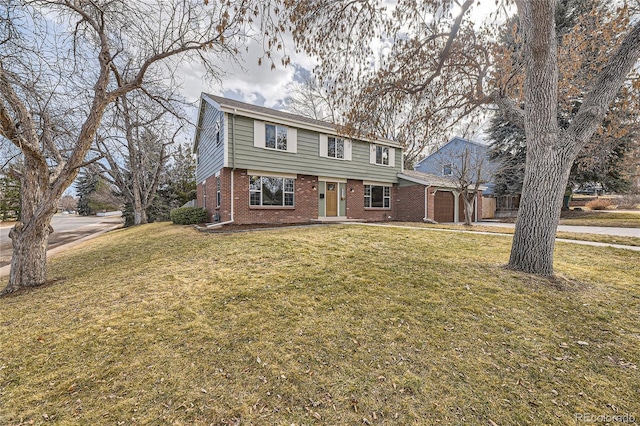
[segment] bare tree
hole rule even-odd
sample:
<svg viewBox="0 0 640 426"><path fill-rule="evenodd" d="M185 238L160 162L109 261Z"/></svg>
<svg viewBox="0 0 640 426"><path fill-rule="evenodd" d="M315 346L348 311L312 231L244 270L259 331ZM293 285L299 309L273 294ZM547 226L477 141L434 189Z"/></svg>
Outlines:
<svg viewBox="0 0 640 426"><path fill-rule="evenodd" d="M464 203L464 224L468 226L472 225L474 201L477 197L482 185L486 184L490 180L491 172L491 167L487 160L486 149L476 145L468 144L462 150L449 151L446 153L438 153L437 158L445 174L453 180L456 190L462 198Z"/></svg>
<svg viewBox="0 0 640 426"><path fill-rule="evenodd" d="M262 19L261 34L265 35L265 55L273 64L274 56L270 53L281 47L278 38L280 26L271 20L271 12L262 1L210 2L208 6L199 1L163 0L136 2L121 0L98 1L56 0L8 0L0 3L0 12L2 29L0 57L0 135L21 150L24 161L21 177L22 201L21 219L11 231L13 253L9 282L3 294L46 283L46 249L49 234L53 231L50 222L60 198L84 164L107 106L131 91L144 89L150 80L171 77L179 61L200 61L212 78L220 77L219 60L234 61L238 50L251 35L253 20Z"/></svg>
<svg viewBox="0 0 640 426"><path fill-rule="evenodd" d="M306 70L302 70L302 80L291 85L291 93L286 100L287 108L289 112L322 121L340 124L341 119L341 115L338 110L337 103L332 97L330 93L315 76Z"/></svg>
<svg viewBox="0 0 640 426"><path fill-rule="evenodd" d="M161 105L141 93L132 92L120 97L112 106L111 120L107 120L96 138L96 151L107 161L98 163L102 166L110 182L117 187L122 195L133 209L133 226L147 223L147 210L154 200L163 170L169 158L168 145L172 144L181 127L176 128L175 121L170 119L166 104Z"/></svg>
<svg viewBox="0 0 640 426"><path fill-rule="evenodd" d="M493 67L496 33L506 21L498 20L477 24L470 18L476 1L428 0L409 0L392 4L386 11L381 3L373 0L357 0L346 3L327 0L300 0L289 4L295 26L295 36L303 48L320 58L319 70L331 81L348 87L351 80L372 82L370 91L373 95L402 97L410 94L431 93L436 101L433 108L425 105L426 117L438 110L447 111L454 121L473 113L482 105L497 104L511 122L524 127L527 141L527 157L523 191L509 265L512 269L547 276L553 275L553 254L556 230L570 169L579 152L600 125L610 105L629 74L634 74L640 54L640 11L622 6L621 12L629 15L627 22L612 39L602 40L603 47L618 46L600 62L592 62L598 76L587 84L579 107L562 118L570 123L565 130L558 125L557 100L560 94L558 88L558 58L554 0L527 1L516 0L522 38L522 67L515 63L513 76L524 73L523 92L524 108L503 90L491 90L487 80L497 69ZM372 39L389 43L388 55L376 59L370 54ZM566 57L567 62L575 61L574 57Z"/></svg>

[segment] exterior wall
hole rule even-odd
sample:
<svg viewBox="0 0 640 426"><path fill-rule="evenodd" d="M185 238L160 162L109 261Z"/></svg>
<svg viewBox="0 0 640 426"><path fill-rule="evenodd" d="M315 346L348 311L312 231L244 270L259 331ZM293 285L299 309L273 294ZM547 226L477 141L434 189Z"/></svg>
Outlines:
<svg viewBox="0 0 640 426"><path fill-rule="evenodd" d="M364 208L364 182L360 180L356 180L348 179L346 186L346 215L348 219L359 219L372 222L394 220L395 218L394 200L396 197L396 190L395 186L391 186L390 199L390 208Z"/></svg>
<svg viewBox="0 0 640 426"><path fill-rule="evenodd" d="M224 139L225 129L224 114L203 99L201 105L200 129L197 133L197 153L196 182L199 184L205 179L213 175L223 167L224 163ZM220 134L218 136L218 123L219 123L219 130Z"/></svg>
<svg viewBox="0 0 640 426"><path fill-rule="evenodd" d="M209 213L208 218L210 222L226 222L231 220L231 174L234 173L234 189L233 193L234 209L234 223L238 224L293 223L308 223L313 219L318 219L320 212L319 199L320 185L324 182L319 182L317 176L298 175L295 184L295 207L265 207L249 206L249 175L247 170L240 169L233 172L230 168L225 168L220 171L219 178L221 182L221 205L217 207L216 184L218 177L214 175L205 179L197 185L197 206L206 208ZM345 200L339 204L340 215L352 219L358 219L372 222L396 220L396 215L399 193L397 187L391 186L390 200L392 208L364 208L364 182L359 180L347 180L347 184L339 183L339 188L345 187ZM400 219L421 221L424 210L423 202L416 215L417 219Z"/></svg>
<svg viewBox="0 0 640 426"><path fill-rule="evenodd" d="M291 223L307 223L318 217L317 189L318 183L317 177L305 175L298 175L295 184L294 207L264 207L250 206L249 191L249 175L245 169L235 171L234 178L234 220L236 224Z"/></svg>
<svg viewBox="0 0 640 426"><path fill-rule="evenodd" d="M405 184L396 188L396 220L400 221L421 222L423 221L425 214L425 185L415 184L409 186ZM433 218L433 213L430 217Z"/></svg>
<svg viewBox="0 0 640 426"><path fill-rule="evenodd" d="M400 149L395 148L395 162L394 166L386 166L370 164L370 143L352 140L352 161L320 157L320 142L319 133L303 129L297 129L297 153L287 152L254 147L254 119L238 116L228 118L229 126L229 158L228 165L233 168L235 160L235 167L242 169L257 170L286 173L298 173L302 171L307 175L366 180L397 183L397 173L401 171L402 155Z"/></svg>
<svg viewBox="0 0 640 426"><path fill-rule="evenodd" d="M416 164L414 168L417 171L431 174L439 176L447 176L443 174L443 165L449 163L458 165L454 167L453 174L448 176L455 178L456 174L455 167L459 170L461 166L461 158L463 153L468 149L474 150L471 159L474 164L476 158L483 160L482 175L482 180L487 183L487 189L486 194L492 193L493 183L491 183L493 177L493 173L497 170L498 164L489 160L486 146L457 137L456 137L441 148Z"/></svg>

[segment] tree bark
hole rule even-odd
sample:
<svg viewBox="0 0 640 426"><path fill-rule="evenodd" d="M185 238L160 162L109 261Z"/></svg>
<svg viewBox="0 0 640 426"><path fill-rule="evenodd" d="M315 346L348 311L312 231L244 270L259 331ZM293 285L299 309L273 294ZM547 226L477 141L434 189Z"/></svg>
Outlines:
<svg viewBox="0 0 640 426"><path fill-rule="evenodd" d="M9 236L12 240L13 252L11 263L9 282L7 286L0 294L1 295L12 293L23 288L40 286L46 283L46 254L49 235L53 232L53 228L49 224L51 217L46 220L32 220L26 224L19 222L10 231Z"/></svg>
<svg viewBox="0 0 640 426"><path fill-rule="evenodd" d="M573 161L566 156L558 156L554 150L540 144L536 146L528 146L528 158L523 187L523 191L520 203L509 263L509 268L520 271L545 276L553 276L553 256L556 231L560 216L562 202L571 167Z"/></svg>

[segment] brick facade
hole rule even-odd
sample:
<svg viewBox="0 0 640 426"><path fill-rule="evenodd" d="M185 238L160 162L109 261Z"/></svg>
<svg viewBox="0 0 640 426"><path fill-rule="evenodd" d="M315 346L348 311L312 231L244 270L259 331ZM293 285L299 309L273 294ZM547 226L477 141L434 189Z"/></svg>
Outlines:
<svg viewBox="0 0 640 426"><path fill-rule="evenodd" d="M395 197L397 216L397 221L419 222L423 221L425 214L425 204L424 200L425 192L425 186L416 184L416 185L400 187L396 188L396 192L397 196ZM433 211L430 216L433 217Z"/></svg>
<svg viewBox="0 0 640 426"><path fill-rule="evenodd" d="M421 222L424 218L424 202L425 186L420 184L396 188L397 197L396 201L397 221ZM428 187L427 192L427 218L433 220L435 216L435 193L436 189L433 187ZM477 214L477 218L482 218L482 191L478 192L476 200L477 205L474 214ZM464 214L459 206L459 221L464 222ZM461 206L464 204L460 197L456 197Z"/></svg>
<svg viewBox="0 0 640 426"><path fill-rule="evenodd" d="M391 195L390 202L391 208L364 208L364 182L359 180L347 180L346 189L347 193L346 198L346 213L348 219L358 219L373 222L386 221L395 219L394 204L395 192L396 188L392 185L390 195Z"/></svg>
<svg viewBox="0 0 640 426"><path fill-rule="evenodd" d="M225 168L220 171L219 177L211 176L197 185L197 205L206 208L209 213L208 221L226 222L231 220L231 174L233 173L234 192L234 222L238 224L307 223L318 218L318 180L317 176L296 175L294 207L268 207L250 206L249 182L250 178L246 169L233 170ZM346 180L346 215L348 219L357 219L372 222L395 220L413 222L422 222L424 217L424 204L425 186L420 184L400 187L391 186L390 208L364 208L364 182L360 180ZM427 217L433 220L435 212L435 187L427 187ZM477 195L477 217L482 218L482 193ZM220 179L221 203L217 206L217 179Z"/></svg>

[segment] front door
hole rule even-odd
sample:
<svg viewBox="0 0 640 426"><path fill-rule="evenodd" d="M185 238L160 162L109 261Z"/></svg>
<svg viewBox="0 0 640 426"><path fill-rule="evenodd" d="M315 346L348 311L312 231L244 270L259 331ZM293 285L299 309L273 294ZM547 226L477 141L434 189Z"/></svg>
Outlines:
<svg viewBox="0 0 640 426"><path fill-rule="evenodd" d="M326 187L326 216L337 216L337 195L338 191L337 188L338 184L334 183L327 182Z"/></svg>

